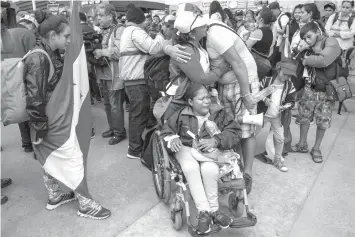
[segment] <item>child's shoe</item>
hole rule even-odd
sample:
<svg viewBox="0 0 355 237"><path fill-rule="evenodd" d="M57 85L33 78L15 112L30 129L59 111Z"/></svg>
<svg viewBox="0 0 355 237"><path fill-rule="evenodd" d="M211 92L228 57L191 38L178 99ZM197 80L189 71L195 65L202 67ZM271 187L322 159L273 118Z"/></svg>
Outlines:
<svg viewBox="0 0 355 237"><path fill-rule="evenodd" d="M278 169L283 172L287 172L288 170L288 169L284 164L284 163L281 158L275 158L274 161L274 166Z"/></svg>
<svg viewBox="0 0 355 237"><path fill-rule="evenodd" d="M218 225L222 228L224 229L229 227L232 222L233 222L232 218L231 218L225 214L218 211L212 213L212 218L214 223Z"/></svg>
<svg viewBox="0 0 355 237"><path fill-rule="evenodd" d="M210 213L209 213L206 211L202 212L200 212L197 218L198 218L198 222L197 231L198 234L206 234L210 232L211 231L212 219Z"/></svg>

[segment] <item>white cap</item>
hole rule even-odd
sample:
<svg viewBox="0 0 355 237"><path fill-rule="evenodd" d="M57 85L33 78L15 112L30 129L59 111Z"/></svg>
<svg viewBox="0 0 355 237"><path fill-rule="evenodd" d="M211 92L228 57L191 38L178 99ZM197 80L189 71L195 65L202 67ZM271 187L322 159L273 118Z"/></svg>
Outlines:
<svg viewBox="0 0 355 237"><path fill-rule="evenodd" d="M37 20L32 16L30 15L26 15L20 19L19 22L21 22L23 20L27 20L33 23L36 27L37 28L39 24L38 24Z"/></svg>
<svg viewBox="0 0 355 237"><path fill-rule="evenodd" d="M195 5L190 3L186 3L184 4L180 4L178 9L177 11L176 18L174 26L174 28L178 29L179 32L184 33L188 33L192 31L194 29L202 26L207 25L207 22L203 15L202 11Z"/></svg>

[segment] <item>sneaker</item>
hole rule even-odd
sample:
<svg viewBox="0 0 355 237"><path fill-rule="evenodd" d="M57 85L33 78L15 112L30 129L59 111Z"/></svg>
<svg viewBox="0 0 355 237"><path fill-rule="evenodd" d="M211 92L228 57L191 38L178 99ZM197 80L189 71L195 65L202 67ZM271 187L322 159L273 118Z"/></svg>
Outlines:
<svg viewBox="0 0 355 237"><path fill-rule="evenodd" d="M12 182L11 178L5 178L1 179L1 188L3 188L7 187L12 184Z"/></svg>
<svg viewBox="0 0 355 237"><path fill-rule="evenodd" d="M218 225L222 228L224 229L229 227L232 222L233 222L232 218L231 218L225 214L218 211L212 213L212 218L214 223Z"/></svg>
<svg viewBox="0 0 355 237"><path fill-rule="evenodd" d="M287 172L288 170L289 169L285 166L283 161L279 158L275 158L274 162L274 166L278 169L283 172Z"/></svg>
<svg viewBox="0 0 355 237"><path fill-rule="evenodd" d="M28 145L30 146L25 146L24 149L25 152L28 153L33 152L33 148L32 145Z"/></svg>
<svg viewBox="0 0 355 237"><path fill-rule="evenodd" d="M95 201L94 200L90 200L90 202L89 202L84 206L79 205L79 209L77 213L77 215L83 217L92 219L97 220L105 219L111 216L111 211L103 207Z"/></svg>
<svg viewBox="0 0 355 237"><path fill-rule="evenodd" d="M202 212L201 211L197 217L198 219L197 233L200 234L205 234L210 232L211 231L212 219L210 214L206 211Z"/></svg>
<svg viewBox="0 0 355 237"><path fill-rule="evenodd" d="M252 187L252 178L248 173L244 173L243 178L244 179L247 193L248 195L251 191Z"/></svg>
<svg viewBox="0 0 355 237"><path fill-rule="evenodd" d="M127 158L132 159L140 159L142 158L138 155L137 157L137 155L133 155L129 153L127 153Z"/></svg>
<svg viewBox="0 0 355 237"><path fill-rule="evenodd" d="M102 135L103 138L107 138L115 136L114 135L114 134L113 130L109 130L105 132L102 134Z"/></svg>
<svg viewBox="0 0 355 237"><path fill-rule="evenodd" d="M121 142L125 139L125 137L121 137L113 136L109 141L109 145L115 145Z"/></svg>
<svg viewBox="0 0 355 237"><path fill-rule="evenodd" d="M8 197L6 196L1 196L1 205L7 202L8 201Z"/></svg>
<svg viewBox="0 0 355 237"><path fill-rule="evenodd" d="M60 197L59 200L54 201L48 200L46 207L47 210L53 210L62 205L69 202L76 200L75 192L71 191L70 192L64 193L63 194L58 197Z"/></svg>

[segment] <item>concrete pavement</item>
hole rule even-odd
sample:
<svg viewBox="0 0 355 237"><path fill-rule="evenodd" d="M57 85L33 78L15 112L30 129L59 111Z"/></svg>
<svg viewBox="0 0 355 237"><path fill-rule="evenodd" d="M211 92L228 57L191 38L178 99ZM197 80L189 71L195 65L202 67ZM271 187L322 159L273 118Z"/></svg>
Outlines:
<svg viewBox="0 0 355 237"><path fill-rule="evenodd" d="M102 106L94 106L93 112L97 135L92 141L89 154L88 181L91 192L103 205L111 209L113 214L110 219L99 221L84 219L76 216L77 204L72 202L53 211L45 210L46 196L39 165L30 154L25 154L20 147L19 132L16 126L2 128L2 145L4 149L2 153L2 177L12 177L13 185L1 191L9 197L9 202L1 206L1 234L5 237L25 237L86 236L90 237L135 236L139 237L188 236L186 228L178 232L172 229L168 207L157 201L150 172L137 161L125 158L128 144L127 140L116 146L107 146L107 140L99 137L106 128L105 116ZM352 168L354 164L353 156L355 132L351 127L355 121L355 113L345 113L341 116L334 114L333 123L322 144L322 150L325 160L324 164L314 164L309 154L290 154L286 159L286 164L289 168L289 173L283 173L270 166L256 160L254 167L254 184L252 193L249 198L252 211L258 217L258 224L251 228L225 230L213 236L255 236L259 237L292 236L313 237L321 229L324 236L354 236L354 216L355 206L350 203L350 198L354 196L355 184ZM294 143L298 140L299 131L298 126L292 124ZM315 137L315 126L312 126L308 141L312 147ZM261 148L267 129L266 126L258 139ZM226 203L221 196L221 206L226 211ZM355 103L348 103L349 108ZM338 233L331 235L326 235L326 233ZM339 227L336 223L342 223Z"/></svg>

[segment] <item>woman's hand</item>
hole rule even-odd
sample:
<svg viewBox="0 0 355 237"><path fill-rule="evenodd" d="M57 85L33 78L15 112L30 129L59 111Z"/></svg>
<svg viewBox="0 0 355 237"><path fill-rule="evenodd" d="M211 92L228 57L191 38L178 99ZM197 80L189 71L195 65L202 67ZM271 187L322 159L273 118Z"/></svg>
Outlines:
<svg viewBox="0 0 355 237"><path fill-rule="evenodd" d="M172 140L170 144L171 149L170 147L170 149L174 152L178 152L182 146L182 142L181 142L180 138L176 138Z"/></svg>
<svg viewBox="0 0 355 237"><path fill-rule="evenodd" d="M272 100L268 98L266 98L265 97L264 102L267 107L269 107L272 102Z"/></svg>
<svg viewBox="0 0 355 237"><path fill-rule="evenodd" d="M250 94L246 95L244 98L243 96L243 101L246 108L249 112L253 112L252 111L256 105L256 103L252 95Z"/></svg>
<svg viewBox="0 0 355 237"><path fill-rule="evenodd" d="M198 144L198 146L199 150L204 151L206 151L210 149L215 148L217 147L217 143L216 139L212 138L208 139L202 139Z"/></svg>
<svg viewBox="0 0 355 237"><path fill-rule="evenodd" d="M187 63L191 58L191 54L184 51L186 48L186 47L179 45L172 46L170 45L166 47L165 52L168 55L173 59L180 63Z"/></svg>

